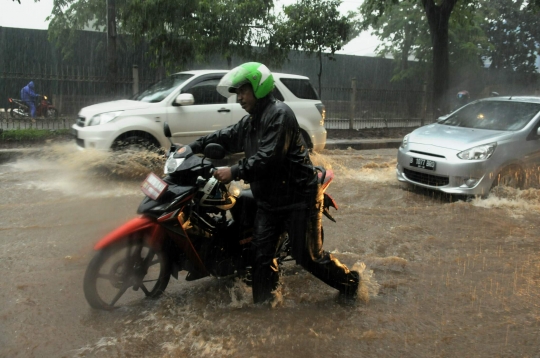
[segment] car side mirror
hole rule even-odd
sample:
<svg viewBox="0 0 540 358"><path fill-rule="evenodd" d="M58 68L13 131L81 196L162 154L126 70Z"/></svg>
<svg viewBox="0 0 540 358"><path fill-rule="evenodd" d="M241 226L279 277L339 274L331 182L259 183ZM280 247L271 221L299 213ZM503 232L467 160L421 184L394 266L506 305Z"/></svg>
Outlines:
<svg viewBox="0 0 540 358"><path fill-rule="evenodd" d="M186 106L193 105L195 102L193 95L189 93L182 93L177 96L173 102L174 107L175 106Z"/></svg>
<svg viewBox="0 0 540 358"><path fill-rule="evenodd" d="M537 136L539 136L540 138L540 127L539 127L536 132Z"/></svg>

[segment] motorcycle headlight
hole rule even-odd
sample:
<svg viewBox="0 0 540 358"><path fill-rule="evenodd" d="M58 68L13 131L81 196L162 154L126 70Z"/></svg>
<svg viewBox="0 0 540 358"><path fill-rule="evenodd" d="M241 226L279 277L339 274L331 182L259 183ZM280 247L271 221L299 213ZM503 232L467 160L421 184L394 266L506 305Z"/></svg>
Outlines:
<svg viewBox="0 0 540 358"><path fill-rule="evenodd" d="M241 183L237 181L232 181L229 185L228 190L229 194L237 198L241 196L242 190L243 189Z"/></svg>
<svg viewBox="0 0 540 358"><path fill-rule="evenodd" d="M88 125L91 126L105 124L111 121L123 112L124 111L115 111L113 112L109 112L103 113L93 116L90 120Z"/></svg>
<svg viewBox="0 0 540 358"><path fill-rule="evenodd" d="M167 174L174 173L179 166L184 162L185 158L180 158L178 159L173 157L173 153L167 160L165 164L164 173Z"/></svg>
<svg viewBox="0 0 540 358"><path fill-rule="evenodd" d="M471 148L461 152L457 154L458 158L465 160L485 160L490 158L494 152L497 145L496 141L495 143L491 143Z"/></svg>

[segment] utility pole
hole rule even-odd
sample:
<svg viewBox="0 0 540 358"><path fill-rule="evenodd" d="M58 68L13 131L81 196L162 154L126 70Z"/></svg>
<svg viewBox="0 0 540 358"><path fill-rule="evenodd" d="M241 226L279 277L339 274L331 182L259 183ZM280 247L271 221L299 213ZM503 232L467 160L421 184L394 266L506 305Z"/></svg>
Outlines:
<svg viewBox="0 0 540 358"><path fill-rule="evenodd" d="M108 84L109 94L116 97L116 84L118 68L117 67L116 42L117 33L116 30L116 15L115 0L107 0L107 80Z"/></svg>

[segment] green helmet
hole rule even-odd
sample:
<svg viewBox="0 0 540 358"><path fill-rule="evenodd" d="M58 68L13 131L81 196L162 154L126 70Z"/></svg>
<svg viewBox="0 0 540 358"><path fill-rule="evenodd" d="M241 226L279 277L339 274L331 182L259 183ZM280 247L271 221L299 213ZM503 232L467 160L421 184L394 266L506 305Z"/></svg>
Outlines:
<svg viewBox="0 0 540 358"><path fill-rule="evenodd" d="M274 87L274 81L271 71L264 65L257 62L247 62L229 71L221 80L217 86L217 90L222 96L229 97L236 92L239 87L247 83L251 84L255 97L258 99L262 98L271 93Z"/></svg>

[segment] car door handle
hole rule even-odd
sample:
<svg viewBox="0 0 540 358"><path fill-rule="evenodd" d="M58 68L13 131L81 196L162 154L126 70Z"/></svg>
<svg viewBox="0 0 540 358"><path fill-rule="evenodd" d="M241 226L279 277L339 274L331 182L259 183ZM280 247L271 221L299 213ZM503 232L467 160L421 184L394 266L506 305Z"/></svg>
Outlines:
<svg viewBox="0 0 540 358"><path fill-rule="evenodd" d="M222 112L230 112L230 109L222 108L217 111L217 112L221 113Z"/></svg>

